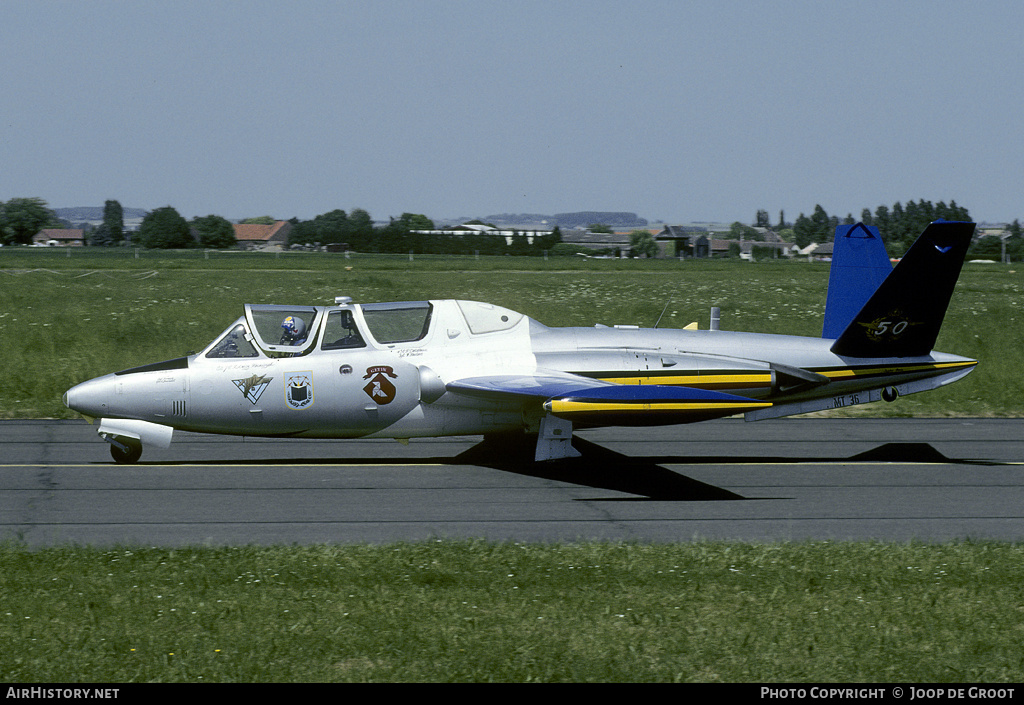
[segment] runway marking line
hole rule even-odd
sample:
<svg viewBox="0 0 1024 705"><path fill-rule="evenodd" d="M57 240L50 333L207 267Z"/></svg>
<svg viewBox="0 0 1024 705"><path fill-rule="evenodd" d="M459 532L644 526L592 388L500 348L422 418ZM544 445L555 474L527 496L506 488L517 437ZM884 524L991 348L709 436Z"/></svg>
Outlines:
<svg viewBox="0 0 1024 705"><path fill-rule="evenodd" d="M174 462L164 463L151 462L131 465L118 465L114 463L62 463L40 464L0 464L0 468L97 468L142 469L161 467L188 468L213 468L236 467L255 468L263 466L268 467L288 468L293 467L343 467L347 466L371 468L380 467L441 467L448 464L442 463L377 463L373 464L363 463L294 463L264 464L254 465L250 463L178 463Z"/></svg>
<svg viewBox="0 0 1024 705"><path fill-rule="evenodd" d="M375 468L431 467L445 467L455 465L467 465L463 463L347 463L343 462L259 464L245 463L188 463L170 462L164 463L154 462L125 465L103 462L94 463L0 464L0 468L116 468L125 470L163 467L184 468L233 468L238 467L251 468L268 467L289 468L312 467L352 467ZM1024 461L1003 461L982 459L976 460L952 460L948 462L932 461L851 461L847 460L825 461L810 458L791 462L771 462L745 461L696 463L684 461L657 463L662 466L686 467L695 465L714 466L762 466L766 467L810 465L823 466L869 466L892 465L918 466L933 465L955 465L963 463L989 464L1003 466L1024 466Z"/></svg>

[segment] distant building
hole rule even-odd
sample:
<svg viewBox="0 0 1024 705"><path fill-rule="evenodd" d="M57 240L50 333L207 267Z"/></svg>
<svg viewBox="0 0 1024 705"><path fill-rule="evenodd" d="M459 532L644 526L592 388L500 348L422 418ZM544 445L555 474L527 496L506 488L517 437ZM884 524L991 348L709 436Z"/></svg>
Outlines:
<svg viewBox="0 0 1024 705"><path fill-rule="evenodd" d="M292 227L291 223L287 221L277 221L272 224L253 224L249 223L233 225L235 236L239 246L249 249L261 249L275 246L285 248L288 243L288 237Z"/></svg>
<svg viewBox="0 0 1024 705"><path fill-rule="evenodd" d="M731 246L739 244L741 256L744 253L743 244L736 240L715 238L708 238L708 257L723 257L729 254ZM749 255L749 246L747 251Z"/></svg>
<svg viewBox="0 0 1024 705"><path fill-rule="evenodd" d="M33 237L32 244L36 245L55 246L85 246L84 230L80 229L43 229Z"/></svg>
<svg viewBox="0 0 1024 705"><path fill-rule="evenodd" d="M759 258L767 258L766 250L771 252L770 258L791 258L801 254L800 248L793 243L784 241L780 236L771 229L761 228L755 228L765 240L742 241L741 246L742 253L752 259L756 249Z"/></svg>
<svg viewBox="0 0 1024 705"><path fill-rule="evenodd" d="M713 254L708 236L710 231L704 227L695 226L665 225L661 231L655 234L655 238L665 257L696 257L701 258L708 257Z"/></svg>
<svg viewBox="0 0 1024 705"><path fill-rule="evenodd" d="M576 247L581 255L590 252L612 253L618 256L627 256L630 250L630 239L628 233L615 232L611 233L594 232L584 229L561 230L562 242Z"/></svg>
<svg viewBox="0 0 1024 705"><path fill-rule="evenodd" d="M822 260L820 261L831 260L833 253L834 242L828 242L826 243L812 243L798 252L802 255L806 255L810 260Z"/></svg>
<svg viewBox="0 0 1024 705"><path fill-rule="evenodd" d="M774 251L773 257L792 257L800 252L794 244L785 242L772 230L764 228L754 228L758 236L764 239L752 240L741 240L712 237L716 234L722 234L728 230L718 226L677 226L667 225L655 236L659 244L663 244L664 257L675 257L710 258L728 255L731 246L739 245L739 255L745 259L752 259L754 250L759 250L762 258L765 250Z"/></svg>
<svg viewBox="0 0 1024 705"><path fill-rule="evenodd" d="M506 244L511 245L515 237L526 236L528 243L532 244L534 237L550 235L552 230L535 230L499 228L489 225L474 223L466 223L441 229L427 230L411 230L412 234L428 236L435 235L460 236L475 234L485 235L504 238Z"/></svg>
<svg viewBox="0 0 1024 705"><path fill-rule="evenodd" d="M794 256L799 253L795 245L784 241L770 229L756 229L759 240L737 240L713 236L728 233L728 228L703 225L664 225L662 229L638 228L613 232L596 232L583 228L560 229L562 245L574 247L578 254L608 255L618 257L629 257L631 253L631 235L636 230L644 230L653 236L659 248L658 258L702 258L723 257L738 245L740 255L747 259L753 258L753 252L757 251L758 258ZM516 236L525 236L531 244L534 237L551 234L551 230L533 230L500 228L480 223L466 223L433 230L413 230L414 234L424 236L476 234L502 238L510 245Z"/></svg>
<svg viewBox="0 0 1024 705"><path fill-rule="evenodd" d="M981 224L976 228L975 239L988 236L996 236L1001 237L1009 232L1009 224Z"/></svg>

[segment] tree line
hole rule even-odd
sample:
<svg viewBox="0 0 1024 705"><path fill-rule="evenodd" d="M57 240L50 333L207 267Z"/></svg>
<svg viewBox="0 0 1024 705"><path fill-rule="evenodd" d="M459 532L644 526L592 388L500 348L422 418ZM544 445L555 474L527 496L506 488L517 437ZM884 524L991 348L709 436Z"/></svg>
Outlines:
<svg viewBox="0 0 1024 705"><path fill-rule="evenodd" d="M931 222L940 219L955 221L971 221L968 209L960 206L953 200L948 204L941 201L936 204L926 200L916 201L911 200L904 205L897 201L893 206L880 205L873 211L867 207L861 211L859 222L878 228L880 236L892 255L905 251ZM814 242L820 243L831 242L836 228L839 224L852 224L858 222L851 213L842 219L834 215L830 216L820 205L816 205L812 215L806 216L802 213L792 225L793 241L802 248Z"/></svg>
<svg viewBox="0 0 1024 705"><path fill-rule="evenodd" d="M40 198L13 198L5 203L0 201L0 241L3 245L22 244L30 244L34 236L42 229L52 227L62 227L54 212L48 208L45 201Z"/></svg>
<svg viewBox="0 0 1024 705"><path fill-rule="evenodd" d="M233 225L225 218L215 215L194 218L189 222L172 207L168 206L148 213L143 220L137 233L133 234L133 243L148 248L180 248L197 247L220 248L233 247L236 243ZM73 224L59 219L42 198L14 198L4 203L0 201L0 242L4 245L31 244L35 235L45 228L69 228ZM89 246L116 246L126 244L129 235L125 230L122 205L116 200L107 200L104 206L102 222L94 227L87 225L82 228L85 241Z"/></svg>
<svg viewBox="0 0 1024 705"><path fill-rule="evenodd" d="M573 247L561 244L561 234L557 225L550 234L516 232L508 238L479 231L422 233L435 230L434 222L423 214L404 213L385 224L375 224L367 211L356 207L347 213L339 208L304 221L292 217L288 245L342 245L359 252L384 253L517 255L572 254ZM207 215L187 220L169 205L146 214L137 233L126 233L121 204L115 200L105 201L102 224L85 228L86 243L93 246L118 246L128 242L148 248L228 248L237 245L232 223L219 215ZM970 221L969 211L953 202L912 201L862 210L859 221L877 227L890 254L899 255L909 247L930 222L940 219ZM30 244L34 236L44 228L69 227L39 198L16 198L0 203L0 244ZM801 247L831 241L838 224L858 222L851 213L841 219L816 205L810 217L801 213L794 223L787 223L783 211L773 226L766 210L758 210L753 226L768 229ZM1004 243L995 238L983 238L972 247L971 256L991 257L1005 253L1015 260L1024 256L1024 239L1018 220L1009 225L1009 237ZM764 237L750 226L733 223L733 236L754 241ZM242 222L275 222L269 217L250 219ZM646 241L633 243L640 250ZM637 239L635 230L630 239Z"/></svg>
<svg viewBox="0 0 1024 705"><path fill-rule="evenodd" d="M340 209L319 215L308 221L293 220L289 240L290 245L322 246L343 245L354 251L372 253L399 253L472 255L541 255L554 250L561 241L560 229L556 226L551 233L541 234L514 233L508 242L505 237L472 230L422 233L436 230L434 222L423 214L404 213L397 218L390 218L387 224L375 225L366 210L357 208L348 213ZM467 224L487 225L476 220Z"/></svg>
<svg viewBox="0 0 1024 705"><path fill-rule="evenodd" d="M217 249L234 247L237 243L234 228L231 222L219 215L198 216L188 221L171 206L166 206L152 211L144 217L137 233L132 242L147 248L166 249L174 249L195 247Z"/></svg>
<svg viewBox="0 0 1024 705"><path fill-rule="evenodd" d="M953 200L948 204L941 201L935 204L927 200L911 201L904 205L898 202L890 206L880 205L873 211L868 208L862 209L859 222L876 227L890 255L898 256L907 250L930 223L940 219L970 222L972 219L967 208L960 206ZM802 248L810 244L831 242L838 224L852 224L858 222L851 213L841 219L834 215L830 216L820 205L816 206L811 216L800 215L794 224L785 222L784 213L780 211L778 224L774 226L769 222L767 211L758 210L754 226L773 230L785 240L793 242ZM1005 239L995 237L977 238L966 255L971 258L1001 260L1004 256L1011 260L1024 260L1024 232L1018 219L1007 226ZM743 229L748 239L764 239L761 237L752 237L753 229L735 222L732 230Z"/></svg>
<svg viewBox="0 0 1024 705"><path fill-rule="evenodd" d="M554 250L562 239L557 225L552 233L533 235L515 233L510 239L469 230L464 233L419 233L436 229L432 220L421 214L405 213L383 225L376 225L365 210L357 208L348 213L338 208L307 221L292 218L288 245L312 246L343 245L352 250L371 253L538 255ZM154 209L144 217L137 232L131 233L125 230L122 207L117 200L107 200L104 206L102 224L82 227L87 245L102 247L130 244L157 249L210 248L229 248L237 244L234 228L231 222L219 215L207 215L187 220L172 206ZM67 228L73 225L59 219L41 198L17 198L0 205L0 241L4 244L31 244L33 237L43 228ZM241 222L274 223L273 217L256 217Z"/></svg>

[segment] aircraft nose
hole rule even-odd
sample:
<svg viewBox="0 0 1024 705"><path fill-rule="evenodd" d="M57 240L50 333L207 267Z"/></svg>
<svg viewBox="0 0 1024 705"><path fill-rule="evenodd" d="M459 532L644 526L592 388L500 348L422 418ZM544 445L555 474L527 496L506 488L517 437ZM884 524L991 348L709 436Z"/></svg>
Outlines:
<svg viewBox="0 0 1024 705"><path fill-rule="evenodd" d="M69 409L90 417L101 417L106 415L110 399L111 383L104 376L84 382L73 387L65 392L63 396L63 402Z"/></svg>

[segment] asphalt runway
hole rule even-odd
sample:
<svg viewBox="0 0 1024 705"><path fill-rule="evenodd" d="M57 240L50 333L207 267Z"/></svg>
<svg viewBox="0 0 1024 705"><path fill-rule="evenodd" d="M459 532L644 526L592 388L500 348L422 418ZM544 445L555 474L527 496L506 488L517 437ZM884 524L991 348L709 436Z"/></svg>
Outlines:
<svg viewBox="0 0 1024 705"><path fill-rule="evenodd" d="M966 539L1024 540L1024 419L827 419L799 418L749 423L733 419L676 427L596 430L577 434L583 459L538 465L503 450L482 448L480 436L398 442L274 440L178 434L168 450L147 449L137 466L114 466L107 446L84 421L0 421L0 538L38 546L65 544L159 546L391 542L459 538L530 542L617 540L660 542L724 539L750 541L852 540L939 541Z"/></svg>

